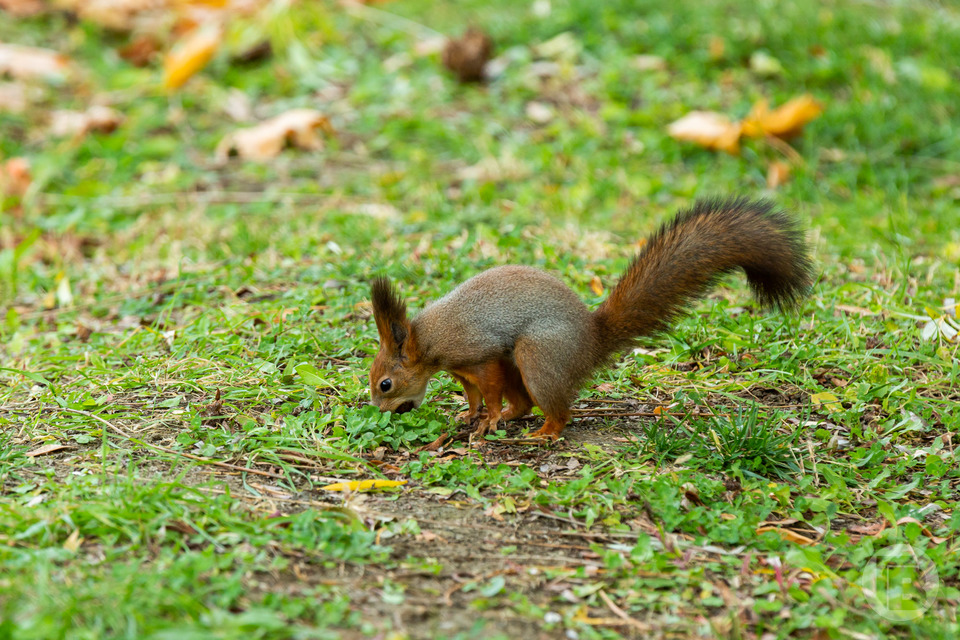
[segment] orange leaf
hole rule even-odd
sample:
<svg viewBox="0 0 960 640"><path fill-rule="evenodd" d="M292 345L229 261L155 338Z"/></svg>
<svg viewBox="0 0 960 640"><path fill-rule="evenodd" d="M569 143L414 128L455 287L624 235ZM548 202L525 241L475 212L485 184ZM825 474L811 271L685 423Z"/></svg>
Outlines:
<svg viewBox="0 0 960 640"><path fill-rule="evenodd" d="M789 180L791 168L787 162L779 160L773 162L768 166L767 183L768 188L775 189Z"/></svg>
<svg viewBox="0 0 960 640"><path fill-rule="evenodd" d="M770 112L768 100L764 99L755 103L749 115L743 120L742 125L743 134L752 137L761 137L765 135L769 135L785 139L797 135L801 132L804 125L816 118L823 112L823 107L810 94L805 94L789 101L776 109Z"/></svg>
<svg viewBox="0 0 960 640"><path fill-rule="evenodd" d="M599 277L595 275L592 278L590 282L590 288L593 293L598 296L604 294L604 288L602 282Z"/></svg>
<svg viewBox="0 0 960 640"><path fill-rule="evenodd" d="M32 179L29 160L21 157L14 157L0 165L0 195L6 194L17 196L24 196L31 183Z"/></svg>
<svg viewBox="0 0 960 640"><path fill-rule="evenodd" d="M213 27L199 28L188 34L166 57L164 61L164 88L169 89L174 89L182 86L191 77L203 68L209 62L222 40L222 32L218 25Z"/></svg>
<svg viewBox="0 0 960 640"><path fill-rule="evenodd" d="M726 116L717 112L695 111L668 125L668 134L675 139L693 142L709 149L716 149L725 151L731 154L737 154L739 150L739 140L741 133L741 125L732 121Z"/></svg>

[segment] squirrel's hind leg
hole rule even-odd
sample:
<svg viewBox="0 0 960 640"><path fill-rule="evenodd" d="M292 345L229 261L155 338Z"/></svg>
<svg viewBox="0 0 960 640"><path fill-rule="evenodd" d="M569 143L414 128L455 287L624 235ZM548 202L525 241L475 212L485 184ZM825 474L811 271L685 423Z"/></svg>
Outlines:
<svg viewBox="0 0 960 640"><path fill-rule="evenodd" d="M544 425L538 430L530 434L530 438L557 440L571 416L570 407L577 390L557 367L556 352L541 344L535 342L518 341L515 349L514 356L528 395L543 412L546 418Z"/></svg>
<svg viewBox="0 0 960 640"><path fill-rule="evenodd" d="M508 403L507 407L502 416L504 420L508 421L523 417L529 413L534 403L527 390L519 370L512 362L502 361L506 385L504 389L504 395Z"/></svg>

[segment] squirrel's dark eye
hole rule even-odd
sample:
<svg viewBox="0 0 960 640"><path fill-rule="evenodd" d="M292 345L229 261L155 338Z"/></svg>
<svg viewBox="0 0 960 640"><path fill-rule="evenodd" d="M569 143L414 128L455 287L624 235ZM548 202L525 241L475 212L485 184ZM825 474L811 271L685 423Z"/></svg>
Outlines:
<svg viewBox="0 0 960 640"><path fill-rule="evenodd" d="M390 391L392 386L392 382L389 378L381 381L380 385L380 390L385 393Z"/></svg>

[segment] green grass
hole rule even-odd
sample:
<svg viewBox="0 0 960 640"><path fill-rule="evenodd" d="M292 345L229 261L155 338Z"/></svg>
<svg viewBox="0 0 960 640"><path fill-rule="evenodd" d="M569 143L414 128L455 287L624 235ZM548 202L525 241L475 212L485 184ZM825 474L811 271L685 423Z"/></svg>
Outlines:
<svg viewBox="0 0 960 640"><path fill-rule="evenodd" d="M0 201L0 638L215 638L818 637L955 638L960 597L957 439L960 378L955 301L960 298L960 127L960 13L946 2L553 1L546 17L522 3L409 1L353 12L333 3L302 3L235 26L209 67L173 97L160 91L160 64L135 69L113 53L127 38L59 14L0 22L0 41L54 47L84 70L61 86L38 85L25 113L0 112L0 159L28 157L34 181L25 197ZM414 311L485 267L514 262L550 269L595 306L594 275L610 290L644 234L699 195L772 196L809 226L821 276L800 312L786 317L756 309L741 278L731 278L664 336L647 340L589 381L562 443L545 449L490 442L477 451L460 442L438 455L413 450L457 428L453 417L464 405L452 380L440 375L417 412L392 417L364 404L376 336L367 300L372 275L394 277ZM760 97L779 104L808 91L826 108L792 143L798 154L789 182L769 194L765 172L783 151L763 141L747 141L740 156L713 153L668 138L666 124L697 108L743 117ZM222 136L243 126L228 115L240 94L259 120L297 106L322 110L338 133L321 152L286 151L271 163L214 160ZM457 34L471 23L489 30L506 65L486 86L461 86L443 70L437 55L415 56L415 43L432 32ZM114 133L56 139L47 132L51 109L85 108L95 95L125 115ZM885 615L862 582L878 566L924 614L908 621ZM332 494L321 488L337 480L406 479L403 488L363 496ZM271 38L274 54L252 65L230 62L230 54L256 36ZM749 66L757 51L776 57L783 72L765 76ZM537 125L525 113L531 100L550 106L555 117ZM535 46L565 33L568 44L552 59ZM662 56L664 69L640 70L637 55ZM920 581L929 565L936 569L936 594ZM510 438L539 425L530 419L505 431ZM26 455L54 443L67 447L43 455ZM918 565L903 544L933 563Z"/></svg>

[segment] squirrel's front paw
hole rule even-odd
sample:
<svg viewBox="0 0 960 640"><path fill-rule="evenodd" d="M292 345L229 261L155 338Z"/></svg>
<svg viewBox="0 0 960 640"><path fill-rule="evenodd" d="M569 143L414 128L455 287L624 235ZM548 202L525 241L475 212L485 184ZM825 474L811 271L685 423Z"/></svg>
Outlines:
<svg viewBox="0 0 960 640"><path fill-rule="evenodd" d="M484 416L479 422L475 431L470 434L470 444L481 444L484 442L484 438L487 434L495 431L501 419L492 420L489 416Z"/></svg>

